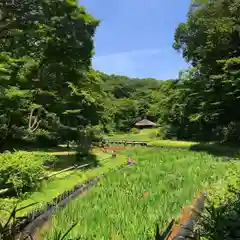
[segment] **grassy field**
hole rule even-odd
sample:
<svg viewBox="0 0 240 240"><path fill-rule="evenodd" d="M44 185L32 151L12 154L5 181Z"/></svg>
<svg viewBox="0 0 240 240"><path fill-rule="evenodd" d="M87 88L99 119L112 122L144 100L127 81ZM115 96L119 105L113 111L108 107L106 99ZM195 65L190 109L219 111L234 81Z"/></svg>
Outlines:
<svg viewBox="0 0 240 240"><path fill-rule="evenodd" d="M226 156L235 157L239 158L240 154L240 148L235 146L229 146L225 144L217 142L199 142L187 141L167 140L163 140L158 138L156 134L159 130L160 129L142 129L144 130L140 130L140 132L135 134L131 133L121 134L116 134L109 136L105 136L105 139L114 140L123 140L148 141L147 145L150 146L160 147L167 148L171 148L186 149L194 151L201 151L209 153L218 156Z"/></svg>
<svg viewBox="0 0 240 240"><path fill-rule="evenodd" d="M99 149L95 148L96 149L92 149L89 156L83 159L77 160L76 157L76 152L71 150L69 151L63 150L65 151L60 151L60 149L54 151L49 152L50 155L55 155L58 159L57 164L52 168L47 169L47 174L53 174L57 173L66 168L70 167L74 165L82 165L91 163L96 162L103 160L110 157L112 155L109 153L105 153ZM65 176L65 175L69 175L74 172L74 170L70 170L59 174L54 177L59 178L61 178Z"/></svg>
<svg viewBox="0 0 240 240"><path fill-rule="evenodd" d="M121 133L117 134L117 133L112 135L106 136L105 137L106 139L117 140L135 140L149 141L156 138L156 133L160 130L156 129L142 129L144 130L140 130L139 133L136 134L132 133L127 133L125 134Z"/></svg>
<svg viewBox="0 0 240 240"><path fill-rule="evenodd" d="M232 171L240 173L240 162L228 161L224 158L213 156L203 152L194 152L186 150L177 151L164 150L142 149L136 149L129 152L135 157L137 164L134 166L117 172L111 173L105 178L84 197L80 197L73 201L64 209L58 212L52 217L51 228L46 234L43 239L54 239L55 233L61 231L65 232L74 222L79 221L78 226L71 232L69 237L81 236L85 239L144 239L147 235L154 236L154 224L157 220L163 230L171 219L178 217L181 209L184 205L190 203L196 193L200 191L204 191L212 188L214 183L221 187L222 184L230 180Z"/></svg>
<svg viewBox="0 0 240 240"><path fill-rule="evenodd" d="M10 198L0 198L0 207L8 210L12 209L14 204L18 202L19 207L28 205L33 203L37 203L37 204L24 210L19 212L20 216L25 214L34 208L40 207L50 201L55 197L67 190L71 189L76 185L90 178L98 175L104 172L106 172L110 169L115 168L119 166L127 161L127 157L123 154L118 153L116 159L109 158L112 154L104 153L100 150L96 149L92 152L97 155L95 156L99 160L99 164L97 167L91 168L84 170L71 170L63 173L51 179L43 181L40 188L33 192L29 193L24 196L22 200L14 198L8 199ZM8 213L4 211L0 211L0 217L5 218L3 217L8 216ZM69 155L70 158L75 156Z"/></svg>

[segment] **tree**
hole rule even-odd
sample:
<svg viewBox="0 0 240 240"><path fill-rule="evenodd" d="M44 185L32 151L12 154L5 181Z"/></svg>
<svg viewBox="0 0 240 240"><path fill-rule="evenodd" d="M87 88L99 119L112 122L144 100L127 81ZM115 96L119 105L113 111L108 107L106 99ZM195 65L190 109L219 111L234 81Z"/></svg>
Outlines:
<svg viewBox="0 0 240 240"><path fill-rule="evenodd" d="M123 99L116 100L115 104L116 108L115 117L114 119L116 124L116 128L121 131L129 131L134 125L137 120L138 112L137 102L134 100L125 98L121 98Z"/></svg>
<svg viewBox="0 0 240 240"><path fill-rule="evenodd" d="M1 14L0 37L1 62L0 82L2 111L0 119L8 136L11 132L13 139L19 129L22 133L20 139L31 139L38 135L42 130L49 134L55 135L59 134L59 129L73 128L77 131L86 127L86 126L98 123L101 117L103 107L100 100L102 95L98 80L94 72L91 68L91 59L93 52L93 37L99 21L95 19L82 7L77 5L77 2L72 0L57 0L59 1L47 0L43 1L37 0L31 0L25 1L15 0L13 6L8 6L5 1L0 3ZM7 139L4 136L2 141Z"/></svg>
<svg viewBox="0 0 240 240"><path fill-rule="evenodd" d="M230 123L233 122L236 127L238 124L240 115L236 113L239 102L239 75L236 73L239 68L240 44L240 27L239 22L240 2L236 0L231 1L227 0L206 1L200 0L198 1L193 1L190 7L186 23L180 23L175 32L175 37L174 48L182 52L184 58L194 66L192 73L185 75L185 79L180 79L181 89L179 97L183 94L182 100L178 99L178 102L181 106L182 110L176 113L175 118L185 119L180 132L178 132L177 137L187 137L196 139L213 140L226 140L226 133ZM229 66L235 66L235 74L230 70ZM176 128L177 124L171 123L172 127Z"/></svg>

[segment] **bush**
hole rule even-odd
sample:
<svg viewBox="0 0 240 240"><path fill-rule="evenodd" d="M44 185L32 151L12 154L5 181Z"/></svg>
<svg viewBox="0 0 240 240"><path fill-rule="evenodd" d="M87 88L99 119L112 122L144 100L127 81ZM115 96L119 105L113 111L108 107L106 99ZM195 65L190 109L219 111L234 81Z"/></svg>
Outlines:
<svg viewBox="0 0 240 240"><path fill-rule="evenodd" d="M162 126L160 131L159 132L157 136L158 137L164 140L171 139L175 140L176 139L177 139L179 128L179 127L171 125L166 125Z"/></svg>
<svg viewBox="0 0 240 240"><path fill-rule="evenodd" d="M160 130L153 130L149 133L148 137L151 139L153 139L157 138L159 131Z"/></svg>
<svg viewBox="0 0 240 240"><path fill-rule="evenodd" d="M204 211L200 214L199 218L194 227L194 235L192 239L207 240L212 240L239 239L240 235L239 229L240 221L240 215L239 184L239 180L238 173L234 171L230 172L229 170L229 175L224 182L220 184L216 184L210 191L207 201L205 201L205 207Z"/></svg>
<svg viewBox="0 0 240 240"><path fill-rule="evenodd" d="M131 131L131 133L136 134L138 134L140 132L139 129L135 128L132 128Z"/></svg>
<svg viewBox="0 0 240 240"><path fill-rule="evenodd" d="M42 129L38 129L40 130L37 130L35 134L36 140L35 140L37 145L41 147L50 147L57 146L59 142L58 141L57 137L52 133L51 133L48 131Z"/></svg>
<svg viewBox="0 0 240 240"><path fill-rule="evenodd" d="M160 139L164 139L165 135L164 136L164 131L161 130L163 129L158 129L156 136L156 137Z"/></svg>
<svg viewBox="0 0 240 240"><path fill-rule="evenodd" d="M0 188L9 188L15 194L20 194L29 190L37 186L39 182L39 178L44 176L45 171L44 170L43 163L48 160L49 161L54 161L56 157L46 154L42 153L38 153L19 151L20 152L9 153L5 153L0 155L0 160L1 164L0 169Z"/></svg>
<svg viewBox="0 0 240 240"><path fill-rule="evenodd" d="M226 128L223 128L224 140L224 141L229 142L240 142L240 122L230 122Z"/></svg>

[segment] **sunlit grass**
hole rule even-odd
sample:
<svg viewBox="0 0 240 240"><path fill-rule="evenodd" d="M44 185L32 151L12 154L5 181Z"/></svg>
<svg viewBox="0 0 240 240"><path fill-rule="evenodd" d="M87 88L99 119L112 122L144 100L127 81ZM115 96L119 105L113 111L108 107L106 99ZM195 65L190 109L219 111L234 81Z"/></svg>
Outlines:
<svg viewBox="0 0 240 240"><path fill-rule="evenodd" d="M105 136L105 139L120 140L127 140L144 141L148 141L154 138L156 138L156 133L160 130L158 129L143 129L139 131L139 133L120 133L112 134L114 135Z"/></svg>
<svg viewBox="0 0 240 240"><path fill-rule="evenodd" d="M51 179L42 182L41 187L35 191L26 195L19 203L19 207L24 206L37 202L38 204L19 212L19 215L23 215L28 212L34 208L38 208L50 201L55 197L59 195L65 191L72 189L76 185L88 179L98 175L102 173L107 172L111 169L115 168L127 162L127 157L123 154L118 153L116 158L110 158L111 154L105 154L100 156L100 165L96 167L85 170L82 169L78 170L73 170L65 172ZM12 205L18 201L18 199L0 199L0 207L4 207L6 209L12 209ZM5 216L4 212L0 212L1 217ZM107 156L110 159L106 159Z"/></svg>
<svg viewBox="0 0 240 240"><path fill-rule="evenodd" d="M147 141L147 146L152 147L159 147L173 149L186 149L194 151L201 151L210 153L214 155L223 156L233 157L236 158L240 158L240 149L237 145L232 146L227 143L217 142L195 142L191 141L169 140L163 140L157 137L157 131L161 131L158 129L144 129L139 132L140 133L134 134L130 133L120 134L115 134L110 136L106 136L105 139L112 140L127 140L132 141L130 140L141 141Z"/></svg>
<svg viewBox="0 0 240 240"><path fill-rule="evenodd" d="M105 178L84 197L80 197L72 202L64 209L56 213L52 219L52 228L47 234L47 239L52 239L54 231L67 230L72 223L79 221L79 225L70 233L71 237L82 235L87 239L140 239L147 235L154 236L154 224L157 219L162 230L172 218L176 218L180 212L181 208L192 200L197 192L201 191L205 191L211 188L212 184L216 182L221 183L229 180L229 171L232 170L239 174L240 168L240 162L228 162L221 158L217 158L205 153L199 152L192 152L185 150L179 151L144 149L146 150L139 150L131 151L137 162L135 166L124 169L118 172L111 173Z"/></svg>
<svg viewBox="0 0 240 240"><path fill-rule="evenodd" d="M198 142L184 141L167 140L155 140L148 142L148 145L151 146L169 147L184 148L188 148L197 144L198 144Z"/></svg>

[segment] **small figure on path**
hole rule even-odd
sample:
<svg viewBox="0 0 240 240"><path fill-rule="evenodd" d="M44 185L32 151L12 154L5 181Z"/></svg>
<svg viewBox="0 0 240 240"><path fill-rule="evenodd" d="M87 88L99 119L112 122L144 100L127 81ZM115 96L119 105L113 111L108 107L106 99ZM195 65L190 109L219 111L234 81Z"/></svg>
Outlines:
<svg viewBox="0 0 240 240"><path fill-rule="evenodd" d="M132 165L136 163L136 161L134 159L133 160L129 154L128 159L128 165Z"/></svg>

